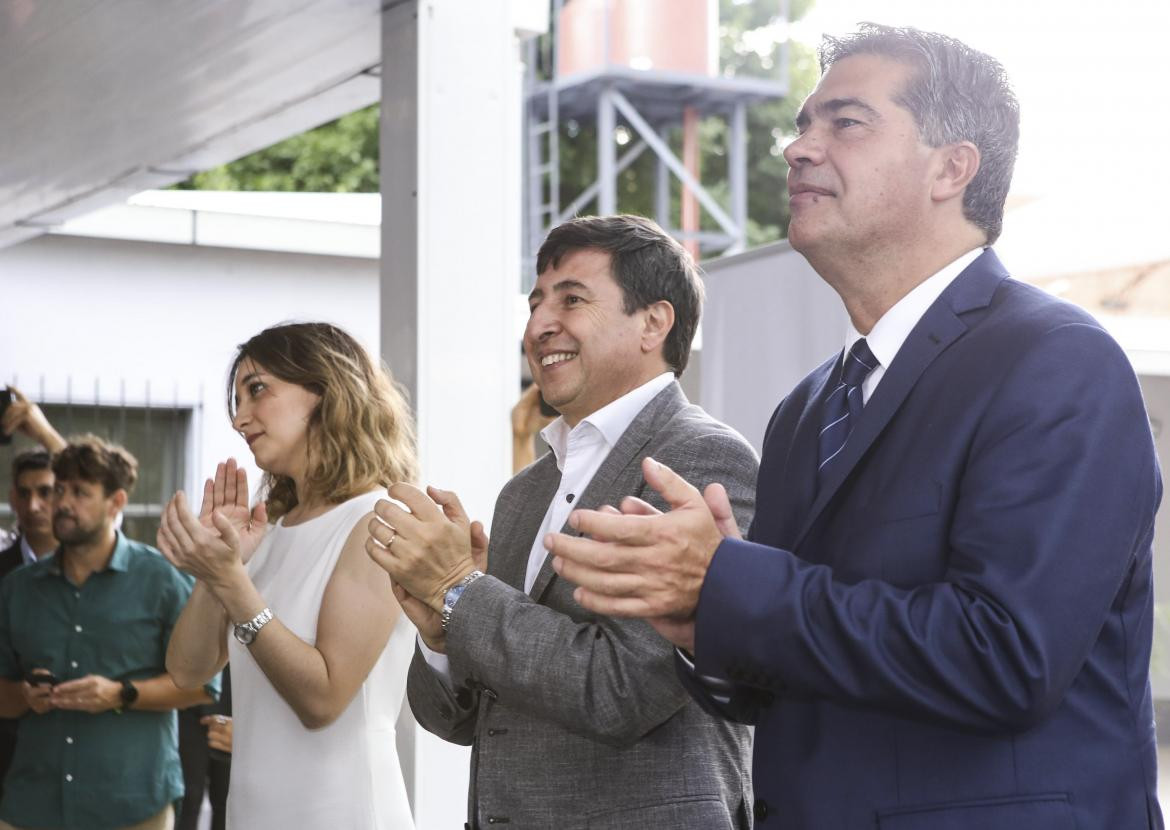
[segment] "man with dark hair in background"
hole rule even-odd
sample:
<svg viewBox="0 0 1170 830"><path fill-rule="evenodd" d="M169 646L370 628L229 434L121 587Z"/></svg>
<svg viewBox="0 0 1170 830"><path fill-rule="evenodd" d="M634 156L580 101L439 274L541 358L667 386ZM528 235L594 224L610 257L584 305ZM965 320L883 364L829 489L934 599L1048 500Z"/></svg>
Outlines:
<svg viewBox="0 0 1170 830"><path fill-rule="evenodd" d="M53 532L60 545L55 553L10 574L0 585L0 715L19 718L17 747L0 807L0 828L125 828L161 830L173 824L172 802L182 794L174 710L211 700L217 688L180 691L165 670L165 652L171 629L191 591L191 584L153 548L125 537L114 525L137 478L137 461L124 449L91 435L75 439L53 457L54 491Z"/></svg>
<svg viewBox="0 0 1170 830"><path fill-rule="evenodd" d="M546 531L560 529L571 509L646 494L639 463L649 453L667 459L697 486L726 481L736 519L745 526L751 514L755 456L742 437L687 401L676 379L686 367L701 308L702 289L694 262L683 248L650 220L629 216L577 218L551 231L540 251L524 345L534 379L547 401L562 415L540 433L553 450L523 469L505 486L497 501L486 567L472 551L488 542L467 520L454 494L430 489L431 498L406 484L390 487L390 495L411 507L411 515L382 500L367 549L398 583L397 595L422 637L409 673L408 694L412 710L424 728L453 743L472 744L469 826L649 828L750 827L749 736L747 728L711 717L689 698L674 673L671 647L646 624L589 614L572 600L573 586L552 573L542 540Z"/></svg>
<svg viewBox="0 0 1170 830"><path fill-rule="evenodd" d="M29 564L54 551L57 543L52 531L52 504L54 483L50 453L65 447L65 441L47 420L39 406L28 400L15 387L7 387L12 401L0 419L0 432L9 437L18 432L43 445L18 452L12 460L9 503L16 517L16 532L10 544L0 552L0 579L23 564ZM3 792L3 783L15 749L17 719L0 718L0 798Z"/></svg>
<svg viewBox="0 0 1170 830"><path fill-rule="evenodd" d="M41 447L24 450L16 454L12 461L9 503L16 516L16 535L11 544L0 552L0 578L22 564L28 564L53 551L56 545L51 522L53 475L50 468L51 454L65 447L65 441L49 422L38 405L29 401L15 387L6 387L12 400L0 419L0 433L7 436L19 433L39 443Z"/></svg>

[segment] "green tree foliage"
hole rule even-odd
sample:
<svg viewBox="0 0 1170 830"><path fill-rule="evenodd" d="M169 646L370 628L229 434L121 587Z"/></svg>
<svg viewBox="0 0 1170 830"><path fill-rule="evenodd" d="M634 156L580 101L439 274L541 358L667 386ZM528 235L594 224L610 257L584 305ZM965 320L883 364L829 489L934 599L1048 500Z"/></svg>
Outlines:
<svg viewBox="0 0 1170 830"><path fill-rule="evenodd" d="M379 107L375 104L228 164L199 173L176 187L183 189L255 191L362 192L379 192L378 149L378 129Z"/></svg>
<svg viewBox="0 0 1170 830"><path fill-rule="evenodd" d="M765 51L753 47L758 42L752 35L768 32L775 24L776 7L770 2L743 3L732 0L721 0L721 66L724 74L753 77L777 77L778 63L787 51L789 91L784 98L751 106L748 110L748 187L749 245L756 245L786 236L789 217L786 185L787 165L782 156L783 147L795 130L795 115L801 103L815 85L820 74L815 51L801 42L789 41L786 50L777 43ZM711 155L721 159L725 151L727 126L724 121L712 119L705 131ZM790 20L798 20L812 7L814 0L790 0ZM714 180L711 189L717 193L727 192L726 174ZM714 222L704 216L704 227ZM711 164L713 176L718 170Z"/></svg>

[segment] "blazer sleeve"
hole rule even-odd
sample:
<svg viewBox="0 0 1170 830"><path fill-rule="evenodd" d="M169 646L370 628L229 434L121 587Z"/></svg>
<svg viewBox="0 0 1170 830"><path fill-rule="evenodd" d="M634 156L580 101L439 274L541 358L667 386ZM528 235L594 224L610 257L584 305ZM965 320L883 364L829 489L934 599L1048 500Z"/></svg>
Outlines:
<svg viewBox="0 0 1170 830"><path fill-rule="evenodd" d="M449 742L469 746L473 741L476 724L478 694L469 689L462 689L458 693L428 665L417 645L409 667L407 681L407 695L411 710L419 724L429 732Z"/></svg>
<svg viewBox="0 0 1170 830"><path fill-rule="evenodd" d="M628 746L674 715L690 699L675 676L673 648L645 622L594 616L571 600L571 587L556 577L547 590L558 594L557 607L535 602L523 592L490 575L469 585L452 615L446 643L454 682L474 694L490 694L571 731L613 746ZM650 448L652 454L700 488L716 480L727 486L741 528L750 523L757 460L750 446L734 433L713 430L707 433L686 435ZM640 492L614 494L614 503L626 495L637 495L653 503L658 495Z"/></svg>
<svg viewBox="0 0 1170 830"><path fill-rule="evenodd" d="M716 553L703 586L696 623L696 672L736 682L736 694L724 711L749 719L763 696L820 697L976 730L1011 731L1034 726L1058 705L1087 660L1115 603L1122 603L1136 568L1149 554L1153 518L1161 492L1147 417L1134 374L1120 348L1099 327L1070 323L1053 329L1023 351L1004 373L972 433L941 558L947 563L943 579L903 588L878 579L840 582L830 567L805 561L790 552L747 541L725 540Z"/></svg>

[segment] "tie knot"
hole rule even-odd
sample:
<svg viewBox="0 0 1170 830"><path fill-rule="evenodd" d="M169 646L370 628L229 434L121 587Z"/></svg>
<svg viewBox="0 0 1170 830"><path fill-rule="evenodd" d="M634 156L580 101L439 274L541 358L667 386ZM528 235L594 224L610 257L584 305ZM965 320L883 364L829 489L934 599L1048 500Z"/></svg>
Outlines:
<svg viewBox="0 0 1170 830"><path fill-rule="evenodd" d="M841 379L842 383L850 387L854 387L860 385L871 371L877 367L878 363L864 338L860 338L854 343L845 356Z"/></svg>

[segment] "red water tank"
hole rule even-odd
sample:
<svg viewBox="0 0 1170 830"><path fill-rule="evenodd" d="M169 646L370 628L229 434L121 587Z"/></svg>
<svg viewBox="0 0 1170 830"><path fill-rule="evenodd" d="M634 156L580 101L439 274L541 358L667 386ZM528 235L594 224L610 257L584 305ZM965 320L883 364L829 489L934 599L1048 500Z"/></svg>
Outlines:
<svg viewBox="0 0 1170 830"><path fill-rule="evenodd" d="M718 75L718 0L565 0L559 24L557 71L561 77L603 70L613 66L676 72L708 76Z"/></svg>

